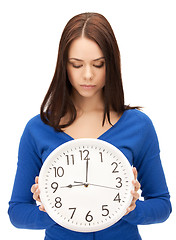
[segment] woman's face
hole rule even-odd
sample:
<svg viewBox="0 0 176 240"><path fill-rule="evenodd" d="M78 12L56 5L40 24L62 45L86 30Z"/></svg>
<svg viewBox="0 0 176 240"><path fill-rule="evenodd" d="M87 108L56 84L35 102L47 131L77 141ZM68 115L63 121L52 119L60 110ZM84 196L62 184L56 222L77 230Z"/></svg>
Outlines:
<svg viewBox="0 0 176 240"><path fill-rule="evenodd" d="M105 84L105 74L106 76L105 67L105 59L101 50L97 43L90 39L83 37L74 40L71 44L68 52L68 56L67 71L69 80L73 88L73 93L81 95L83 97L92 97L98 94L101 94L103 88Z"/></svg>

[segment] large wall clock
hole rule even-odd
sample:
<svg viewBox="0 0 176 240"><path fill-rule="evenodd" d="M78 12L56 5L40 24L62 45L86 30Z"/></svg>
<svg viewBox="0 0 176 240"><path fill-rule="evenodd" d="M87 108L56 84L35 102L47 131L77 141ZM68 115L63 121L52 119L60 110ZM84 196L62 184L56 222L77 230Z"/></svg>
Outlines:
<svg viewBox="0 0 176 240"><path fill-rule="evenodd" d="M68 229L81 232L92 232L104 229L110 226L121 219L125 213L132 200L131 190L133 190L133 186L132 181L134 177L130 163L121 151L109 143L101 140L88 138L83 138L69 141L58 147L48 156L41 169L39 179L40 198L48 214L55 222Z"/></svg>

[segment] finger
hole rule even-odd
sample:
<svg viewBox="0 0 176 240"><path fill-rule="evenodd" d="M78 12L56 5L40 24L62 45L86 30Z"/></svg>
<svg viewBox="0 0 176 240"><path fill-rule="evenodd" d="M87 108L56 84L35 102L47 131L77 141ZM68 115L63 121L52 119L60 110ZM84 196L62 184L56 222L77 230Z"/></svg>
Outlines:
<svg viewBox="0 0 176 240"><path fill-rule="evenodd" d="M137 180L133 180L132 182L134 186L136 192L137 191L139 190L141 186L139 182Z"/></svg>
<svg viewBox="0 0 176 240"><path fill-rule="evenodd" d="M131 206L127 208L127 211L128 213L132 211L136 208L136 204L135 203L131 205L129 205Z"/></svg>
<svg viewBox="0 0 176 240"><path fill-rule="evenodd" d="M31 188L31 192L33 193L37 190L38 186L38 184L33 184Z"/></svg>
<svg viewBox="0 0 176 240"><path fill-rule="evenodd" d="M133 167L133 172L135 181L137 178L137 171L135 167Z"/></svg>
<svg viewBox="0 0 176 240"><path fill-rule="evenodd" d="M132 211L136 208L136 204L132 204L134 205L130 205L127 209L127 210L125 214L126 215Z"/></svg>
<svg viewBox="0 0 176 240"><path fill-rule="evenodd" d="M33 199L37 201L41 202L40 197L39 193L40 195L40 190L38 189L34 192L33 197Z"/></svg>
<svg viewBox="0 0 176 240"><path fill-rule="evenodd" d="M42 203L39 207L39 210L42 211L46 212L46 211L43 204Z"/></svg>
<svg viewBox="0 0 176 240"><path fill-rule="evenodd" d="M37 175L35 178L35 183L38 184L39 177Z"/></svg>
<svg viewBox="0 0 176 240"><path fill-rule="evenodd" d="M131 191L131 195L132 193L133 198L132 202L137 202L135 201L139 199L139 194L135 191Z"/></svg>

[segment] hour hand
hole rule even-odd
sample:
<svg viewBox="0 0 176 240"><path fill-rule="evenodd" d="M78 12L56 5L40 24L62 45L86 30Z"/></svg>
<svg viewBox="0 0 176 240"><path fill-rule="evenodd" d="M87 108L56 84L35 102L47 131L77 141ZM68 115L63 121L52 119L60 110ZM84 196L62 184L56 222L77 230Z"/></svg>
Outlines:
<svg viewBox="0 0 176 240"><path fill-rule="evenodd" d="M62 186L59 188L70 188L78 186L83 186L84 184L85 183L81 183L77 184L70 184L66 186Z"/></svg>

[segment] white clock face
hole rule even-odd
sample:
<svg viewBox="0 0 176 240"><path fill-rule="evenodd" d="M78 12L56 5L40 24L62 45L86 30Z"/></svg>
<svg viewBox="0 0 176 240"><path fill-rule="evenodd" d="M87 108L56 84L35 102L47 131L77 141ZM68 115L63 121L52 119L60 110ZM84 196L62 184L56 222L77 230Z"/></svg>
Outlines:
<svg viewBox="0 0 176 240"><path fill-rule="evenodd" d="M132 183L134 176L132 172L132 168L122 152L112 145L104 141L96 139L77 139L65 143L54 150L48 157L44 163L40 172L39 179L39 188L41 192L40 197L46 211L55 222L71 230L82 232L90 232L102 230L110 226L122 218L126 211L132 200L132 196L130 192L134 189Z"/></svg>

